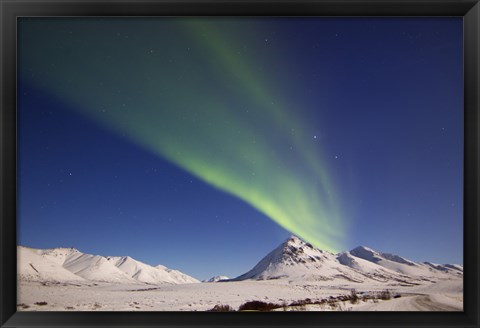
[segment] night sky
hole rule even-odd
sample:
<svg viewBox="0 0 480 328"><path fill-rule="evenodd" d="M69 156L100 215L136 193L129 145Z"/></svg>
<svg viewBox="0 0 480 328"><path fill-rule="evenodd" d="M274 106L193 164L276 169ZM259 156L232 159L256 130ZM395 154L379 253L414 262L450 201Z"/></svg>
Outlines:
<svg viewBox="0 0 480 328"><path fill-rule="evenodd" d="M104 255L127 255L153 265L162 264L202 279L217 275L236 276L245 272L292 233L327 251L338 252L362 245L421 261L462 264L463 222L462 194L463 158L462 18L63 18L21 18L19 28L18 89L18 244L37 248L74 247L83 252Z"/></svg>

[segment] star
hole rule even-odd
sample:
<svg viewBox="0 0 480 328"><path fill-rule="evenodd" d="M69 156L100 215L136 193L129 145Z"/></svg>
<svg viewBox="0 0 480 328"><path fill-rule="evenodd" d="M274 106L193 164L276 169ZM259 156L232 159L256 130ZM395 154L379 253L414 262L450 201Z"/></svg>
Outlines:
<svg viewBox="0 0 480 328"><path fill-rule="evenodd" d="M312 137L315 139L317 139L317 136L315 135Z"/></svg>

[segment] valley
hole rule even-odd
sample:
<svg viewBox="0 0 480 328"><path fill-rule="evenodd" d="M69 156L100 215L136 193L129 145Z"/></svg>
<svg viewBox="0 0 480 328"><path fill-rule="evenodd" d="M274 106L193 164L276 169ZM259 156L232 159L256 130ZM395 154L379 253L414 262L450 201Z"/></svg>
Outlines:
<svg viewBox="0 0 480 328"><path fill-rule="evenodd" d="M220 276L201 282L187 274L158 265L154 267L127 257L107 257L84 254L75 249L64 248L41 250L19 247L18 278L19 283L17 307L19 311L209 311L222 309L239 310L248 303L256 304L253 309L280 311L463 311L463 268L458 265L441 265L428 262L418 263L393 254L377 252L367 247L358 247L348 252L334 254L318 249L296 237L292 236L263 258L249 271L235 278Z"/></svg>

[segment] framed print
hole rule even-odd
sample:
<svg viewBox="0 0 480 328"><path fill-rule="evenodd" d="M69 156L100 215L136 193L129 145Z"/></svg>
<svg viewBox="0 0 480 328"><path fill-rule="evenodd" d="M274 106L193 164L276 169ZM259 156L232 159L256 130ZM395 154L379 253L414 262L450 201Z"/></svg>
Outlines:
<svg viewBox="0 0 480 328"><path fill-rule="evenodd" d="M2 164L1 327L51 326L375 326L478 326L478 172L479 6L477 1L279 1L254 2L216 1L87 2L2 2Z"/></svg>

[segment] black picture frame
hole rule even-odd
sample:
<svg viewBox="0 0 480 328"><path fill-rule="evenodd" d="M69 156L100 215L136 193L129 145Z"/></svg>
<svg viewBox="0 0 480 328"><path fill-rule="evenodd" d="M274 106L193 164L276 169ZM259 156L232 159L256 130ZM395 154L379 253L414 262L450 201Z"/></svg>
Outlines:
<svg viewBox="0 0 480 328"><path fill-rule="evenodd" d="M70 327L162 327L195 326L229 327L258 326L299 327L377 327L399 326L424 327L479 327L479 294L478 273L480 241L479 232L479 145L480 35L480 5L477 0L311 0L243 0L142 0L116 0L108 1L72 0L60 1L44 0L26 1L0 0L1 29L1 80L0 97L1 101L0 138L1 151L0 172L0 207L1 211L0 236L0 323L1 327ZM16 39L17 17L34 16L175 16L179 15L224 16L381 16L463 16L464 28L464 270L464 312L367 312L360 313L346 312L337 313L301 312L252 313L108 312L16 312L16 71Z"/></svg>

